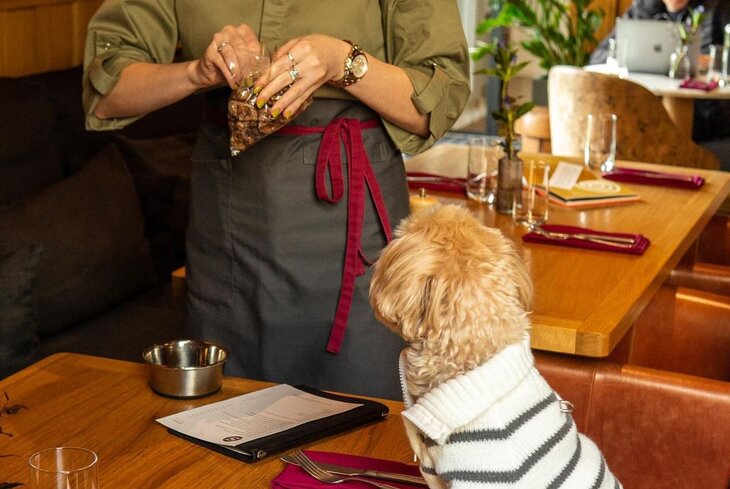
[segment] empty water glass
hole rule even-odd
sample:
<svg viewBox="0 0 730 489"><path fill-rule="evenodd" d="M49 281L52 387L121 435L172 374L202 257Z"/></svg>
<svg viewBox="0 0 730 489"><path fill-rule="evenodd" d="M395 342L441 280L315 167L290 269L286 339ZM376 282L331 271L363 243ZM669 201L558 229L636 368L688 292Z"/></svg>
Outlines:
<svg viewBox="0 0 730 489"><path fill-rule="evenodd" d="M609 172L613 169L615 163L617 139L617 116L614 114L588 114L586 122L586 130L584 144L584 163L589 169L594 171Z"/></svg>
<svg viewBox="0 0 730 489"><path fill-rule="evenodd" d="M529 228L543 224L548 221L549 209L549 191L550 165L541 160L529 160L524 162L523 171L523 179L521 192L516 191L513 202L512 213L515 223Z"/></svg>
<svg viewBox="0 0 730 489"><path fill-rule="evenodd" d="M481 203L493 203L495 199L497 172L498 168L498 160L501 155L500 138L478 135L469 138L467 170L467 196L471 199Z"/></svg>
<svg viewBox="0 0 730 489"><path fill-rule="evenodd" d="M97 465L98 457L93 451L82 448L70 447L47 448L35 453L29 458L30 472L30 488L35 489L99 489L97 471Z"/></svg>

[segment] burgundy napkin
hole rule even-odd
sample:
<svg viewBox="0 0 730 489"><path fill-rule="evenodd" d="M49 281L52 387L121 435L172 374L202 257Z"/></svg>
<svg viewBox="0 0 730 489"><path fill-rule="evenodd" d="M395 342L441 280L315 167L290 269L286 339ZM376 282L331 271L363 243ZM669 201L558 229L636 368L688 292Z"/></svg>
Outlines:
<svg viewBox="0 0 730 489"><path fill-rule="evenodd" d="M458 192L462 193L465 191L466 179L462 178L453 178L435 174L420 172L407 172L408 187L416 189L421 188L425 188L430 190Z"/></svg>
<svg viewBox="0 0 730 489"><path fill-rule="evenodd" d="M338 453L313 451L306 450L305 454L315 461L335 464L364 469L373 469L415 476L421 476L419 468L415 466L387 460ZM295 465L288 464L284 469L271 483L271 489L328 489L334 486L317 481L302 469ZM347 481L335 486L342 489L361 489L365 486L359 482L351 482ZM423 487L409 484L377 480L402 489L423 489Z"/></svg>
<svg viewBox="0 0 730 489"><path fill-rule="evenodd" d="M630 247L623 247L589 241L581 239L575 239L571 238L563 240L559 239L546 237L542 235L532 232L525 234L522 239L527 242L561 245L563 246L615 252L640 255L643 254L650 244L649 239L640 234L612 233L593 230L579 227L558 225L544 225L541 227L547 231L562 233L580 233L594 235L598 238L602 236L629 237L635 239L635 244Z"/></svg>
<svg viewBox="0 0 730 489"><path fill-rule="evenodd" d="M697 174L691 175L675 173L671 173L623 168L614 168L611 172L603 174L603 178L614 181L664 186L692 189L698 189L703 186L705 181L703 177Z"/></svg>
<svg viewBox="0 0 730 489"><path fill-rule="evenodd" d="M688 78L683 81L679 86L681 88L696 89L706 91L711 91L715 89L719 86L718 80L715 80L708 82L700 80Z"/></svg>

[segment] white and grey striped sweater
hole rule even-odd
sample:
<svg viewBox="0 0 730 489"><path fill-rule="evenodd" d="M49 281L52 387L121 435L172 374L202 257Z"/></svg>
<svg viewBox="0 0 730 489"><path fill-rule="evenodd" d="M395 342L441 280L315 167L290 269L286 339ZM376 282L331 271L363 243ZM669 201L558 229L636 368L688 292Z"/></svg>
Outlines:
<svg viewBox="0 0 730 489"><path fill-rule="evenodd" d="M413 403L405 388L404 393L407 409L402 413L411 444L419 458L424 476L432 489L541 488L594 489L617 489L622 487L609 470L601 453L592 441L578 432L571 415L561 408L561 401L534 366L534 360L527 337L522 343L509 346L475 369L441 384ZM404 370L405 352L401 355L401 376L405 387Z"/></svg>

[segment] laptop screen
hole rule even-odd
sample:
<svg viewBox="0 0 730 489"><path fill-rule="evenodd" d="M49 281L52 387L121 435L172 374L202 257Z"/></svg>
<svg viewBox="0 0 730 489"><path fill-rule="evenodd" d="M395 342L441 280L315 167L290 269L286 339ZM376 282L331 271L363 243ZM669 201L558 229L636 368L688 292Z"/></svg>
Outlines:
<svg viewBox="0 0 730 489"><path fill-rule="evenodd" d="M676 49L679 41L678 27L676 23L662 20L626 19L618 18L616 25L616 44L626 43L626 64L629 71L662 74L667 74L669 70L671 53Z"/></svg>

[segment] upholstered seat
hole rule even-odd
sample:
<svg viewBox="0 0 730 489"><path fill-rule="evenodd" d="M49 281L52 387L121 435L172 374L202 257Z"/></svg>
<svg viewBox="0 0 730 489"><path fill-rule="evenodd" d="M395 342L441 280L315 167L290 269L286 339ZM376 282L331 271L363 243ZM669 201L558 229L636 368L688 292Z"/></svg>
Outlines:
<svg viewBox="0 0 730 489"><path fill-rule="evenodd" d="M586 116L590 113L613 113L618 115L617 146L617 159L640 161L667 165L713 169L718 169L721 164L714 154L698 145L677 129L658 98L645 88L633 82L610 75L591 72L575 67L557 66L550 69L548 77L548 92L552 154L582 156Z"/></svg>
<svg viewBox="0 0 730 489"><path fill-rule="evenodd" d="M574 405L573 415L579 430L592 439L601 449L610 468L626 489L727 489L730 475L730 383L635 366L541 352L535 352L538 369L560 396Z"/></svg>

